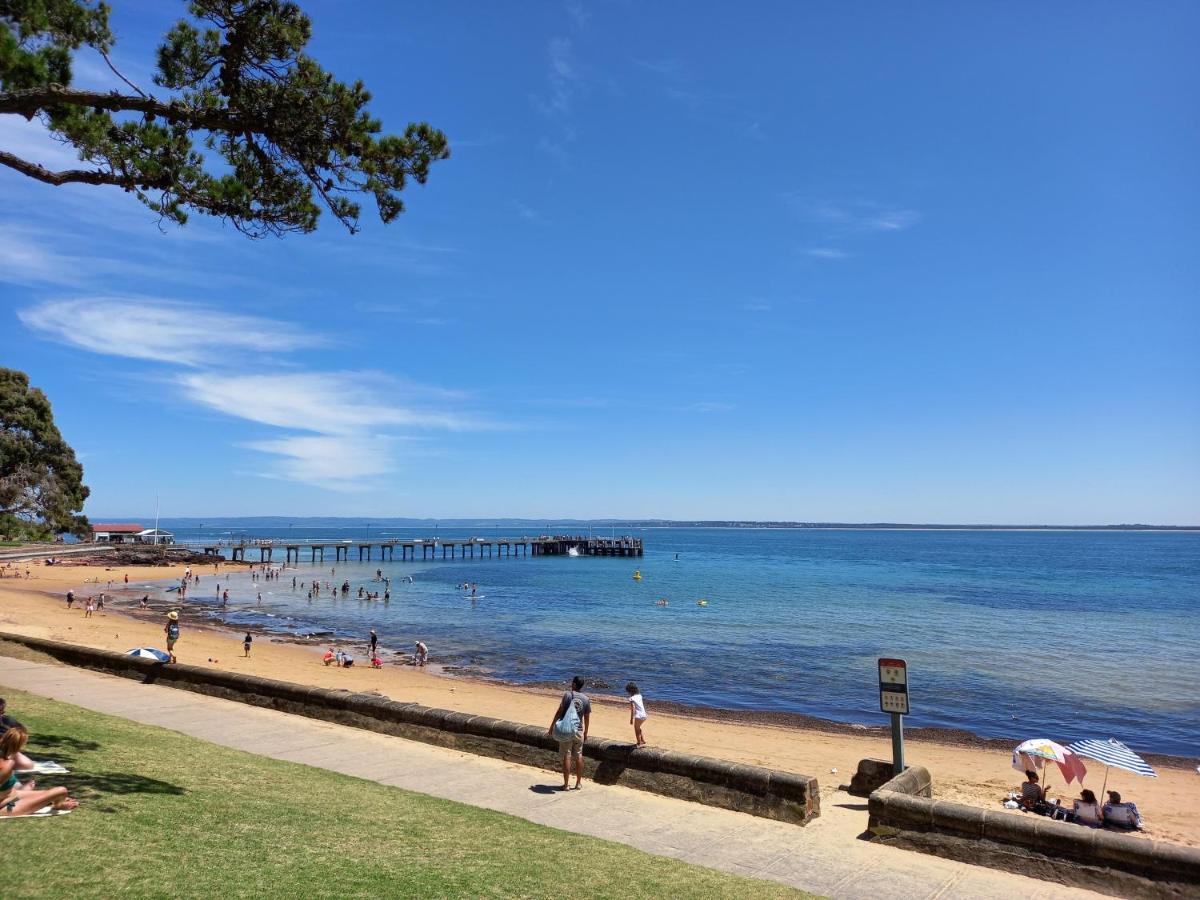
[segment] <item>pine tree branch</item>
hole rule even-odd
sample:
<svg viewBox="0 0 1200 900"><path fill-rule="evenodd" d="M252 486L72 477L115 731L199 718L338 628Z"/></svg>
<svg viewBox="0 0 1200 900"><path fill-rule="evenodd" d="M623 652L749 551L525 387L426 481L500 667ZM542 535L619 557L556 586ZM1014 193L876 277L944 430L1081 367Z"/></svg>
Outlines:
<svg viewBox="0 0 1200 900"><path fill-rule="evenodd" d="M68 170L57 172L51 171L38 164L30 162L5 151L0 151L0 164L9 167L30 177L47 184L58 186L70 183L81 183L85 184L127 186L127 181L114 174L96 170ZM159 187L162 185L140 185L144 187Z"/></svg>
<svg viewBox="0 0 1200 900"><path fill-rule="evenodd" d="M0 114L19 114L30 120L42 111L50 112L63 107L81 107L112 112L129 111L155 115L171 122L182 122L192 127L218 131L244 130L246 123L238 124L228 110L202 110L177 101L164 102L149 96L134 96L111 92L81 90L50 84L44 86L0 93Z"/></svg>

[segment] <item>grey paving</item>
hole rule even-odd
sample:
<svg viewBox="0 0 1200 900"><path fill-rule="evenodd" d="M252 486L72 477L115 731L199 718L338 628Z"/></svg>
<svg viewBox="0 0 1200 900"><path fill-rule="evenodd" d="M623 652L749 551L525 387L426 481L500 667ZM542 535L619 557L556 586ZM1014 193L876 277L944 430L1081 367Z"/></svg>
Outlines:
<svg viewBox="0 0 1200 900"><path fill-rule="evenodd" d="M835 898L1046 898L1099 897L1094 893L858 840L868 820L863 801L840 792L823 798L821 818L804 828L619 787L586 782L583 791L564 793L550 790L560 779L550 772L178 690L75 669L0 657L0 684L143 723L169 728L207 741L269 757L310 765L507 813L541 824L623 843L645 851L741 875L769 879Z"/></svg>

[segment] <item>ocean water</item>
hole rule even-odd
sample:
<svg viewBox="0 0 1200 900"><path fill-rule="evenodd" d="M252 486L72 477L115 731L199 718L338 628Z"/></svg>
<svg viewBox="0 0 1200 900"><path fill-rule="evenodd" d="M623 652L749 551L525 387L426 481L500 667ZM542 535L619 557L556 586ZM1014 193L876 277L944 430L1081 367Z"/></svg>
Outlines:
<svg viewBox="0 0 1200 900"><path fill-rule="evenodd" d="M577 672L619 689L633 678L648 697L723 708L796 712L851 723L886 724L878 708L876 659L895 655L908 660L912 712L908 725L961 728L986 737L1118 737L1143 752L1200 755L1200 534L1180 532L1032 532L661 528L638 531L648 546L643 559L530 557L440 561L303 562L277 581L255 583L243 572L220 579L230 590L229 608L217 610L211 569L189 598L189 606L237 625L293 634L322 633L362 640L373 626L383 647L409 651L415 639L425 640L436 663L472 667L494 678L517 682L561 682ZM346 600L290 589L293 574L302 582L350 580L352 591ZM391 578L392 600L387 604L356 599L357 588L382 589L372 578L379 567ZM412 538L414 530L373 531L372 538ZM362 537L324 527L309 537ZM465 581L479 585L476 601L457 586Z"/></svg>

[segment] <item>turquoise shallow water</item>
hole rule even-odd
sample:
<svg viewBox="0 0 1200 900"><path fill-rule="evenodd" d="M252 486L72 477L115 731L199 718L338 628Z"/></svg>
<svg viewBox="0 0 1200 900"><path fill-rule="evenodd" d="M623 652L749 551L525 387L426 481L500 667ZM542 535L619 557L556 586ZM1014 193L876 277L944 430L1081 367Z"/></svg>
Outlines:
<svg viewBox="0 0 1200 900"><path fill-rule="evenodd" d="M1144 751L1196 756L1200 718L1200 534L1144 532L1029 532L663 528L640 531L648 546L644 559L540 557L444 562L304 563L279 581L253 585L246 574L232 576L226 621L290 633L323 632L360 639L374 626L384 646L407 650L420 637L438 662L475 667L497 678L521 682L560 681L577 672L618 688L632 677L649 697L725 708L789 711L849 722L879 723L875 662L880 655L908 659L913 711L909 725L963 728L983 736L1075 738L1116 736ZM318 569L323 580L352 581L350 600L305 599L305 591L291 592L291 575L307 581ZM381 566L392 579L392 601L386 605L353 598ZM215 614L211 579L191 599ZM473 603L456 585L475 581L483 598ZM361 537L325 528L313 537ZM416 532L393 530L382 537L412 537Z"/></svg>

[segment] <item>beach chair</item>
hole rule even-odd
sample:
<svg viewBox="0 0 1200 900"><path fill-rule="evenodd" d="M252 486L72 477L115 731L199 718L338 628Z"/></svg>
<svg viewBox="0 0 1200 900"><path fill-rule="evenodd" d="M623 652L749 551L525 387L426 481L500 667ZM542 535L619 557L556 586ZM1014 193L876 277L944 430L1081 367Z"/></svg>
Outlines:
<svg viewBox="0 0 1200 900"><path fill-rule="evenodd" d="M1117 804L1106 804L1103 808L1105 826L1106 825L1125 830L1136 830L1141 828L1142 820L1135 804L1126 802Z"/></svg>

